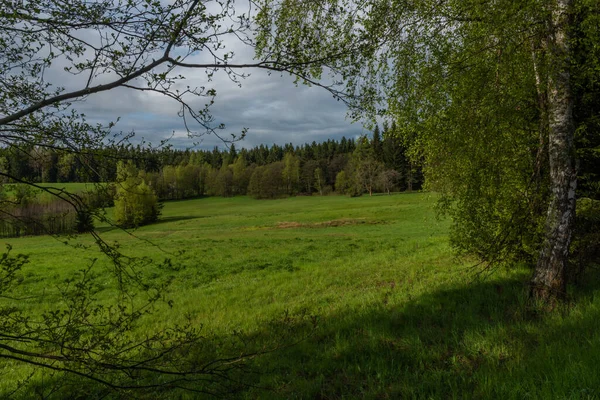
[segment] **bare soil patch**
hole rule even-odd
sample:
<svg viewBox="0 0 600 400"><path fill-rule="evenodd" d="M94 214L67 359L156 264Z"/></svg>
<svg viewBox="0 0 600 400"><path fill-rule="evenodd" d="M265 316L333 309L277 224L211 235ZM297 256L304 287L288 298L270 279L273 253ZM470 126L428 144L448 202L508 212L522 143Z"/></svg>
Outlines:
<svg viewBox="0 0 600 400"><path fill-rule="evenodd" d="M344 218L342 219L338 219L320 222L310 223L291 222L289 221L278 222L274 228L277 229L302 228L316 228L337 227L353 225L357 225L366 224L370 225L381 224L385 222L383 221L368 220L363 218L355 219Z"/></svg>

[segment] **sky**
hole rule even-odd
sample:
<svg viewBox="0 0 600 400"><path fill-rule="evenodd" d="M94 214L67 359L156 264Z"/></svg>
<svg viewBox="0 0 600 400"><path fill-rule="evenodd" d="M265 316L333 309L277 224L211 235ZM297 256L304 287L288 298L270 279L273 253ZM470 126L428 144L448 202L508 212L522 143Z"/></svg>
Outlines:
<svg viewBox="0 0 600 400"><path fill-rule="evenodd" d="M346 117L347 110L345 105L337 100L323 88L294 84L292 77L274 73L270 75L265 70L243 70L251 75L241 81L241 86L231 81L224 71L218 71L209 83L204 69L174 71L185 75L184 85L213 87L218 93L211 110L217 124L224 123L227 129L219 132L220 136L230 138L232 133L239 136L244 127L248 129L245 139L236 143L236 147L251 147L261 144L280 144L291 143L296 145L346 137L355 137L367 132L361 123L354 123ZM135 132L134 142L142 140L156 145L163 139L170 137L169 143L177 148L189 148L198 143L196 148L211 149L215 146L226 147L225 143L213 135L205 135L199 138L189 138L183 120L178 116L179 106L175 101L157 93L142 92L124 88L119 88L89 96L85 101L76 103L77 110L85 113L89 122L104 123L119 120L114 130L126 133ZM67 74L63 70L65 66L59 64L54 66L51 79L68 90L75 90L85 86L86 77ZM234 37L224 36L225 50L235 52L234 63L253 62L254 50ZM200 52L189 57L185 62L214 62L209 54ZM197 109L201 109L207 99L199 98L188 101ZM95 79L96 84L110 82L111 76L102 76ZM78 32L90 41L94 41L95 32ZM203 130L200 126L191 129Z"/></svg>
<svg viewBox="0 0 600 400"><path fill-rule="evenodd" d="M311 142L354 137L366 132L360 122L354 123L346 117L347 109L343 103L336 100L324 88L293 84L292 77L273 74L269 76L266 71L254 70L249 77L241 81L241 87L234 83L223 73L218 74L209 85L217 90L216 102L211 108L216 124L223 123L227 128L218 134L226 138L231 138L230 134L239 135L243 128L249 128L245 139L236 143L236 147L251 147L261 144L280 144L291 143L298 145ZM85 102L78 105L90 121L97 122L118 121L115 130L127 133L135 131L134 143L142 139L156 145L162 139L172 136L168 142L177 148L190 148L196 143L195 148L211 149L215 146L224 147L224 143L214 135L205 135L199 138L189 138L182 119L178 115L179 105L172 100L155 93L141 92L121 88L88 97ZM195 85L205 85L204 71L186 71L186 79ZM198 109L206 100L201 99ZM201 131L202 127L196 126L197 131Z"/></svg>

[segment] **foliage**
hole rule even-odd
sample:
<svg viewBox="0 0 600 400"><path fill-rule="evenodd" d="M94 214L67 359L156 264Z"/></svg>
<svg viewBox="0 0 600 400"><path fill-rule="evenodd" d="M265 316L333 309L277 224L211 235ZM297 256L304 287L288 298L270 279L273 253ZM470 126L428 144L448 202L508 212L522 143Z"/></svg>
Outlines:
<svg viewBox="0 0 600 400"><path fill-rule="evenodd" d="M335 184L335 188L336 192L341 193L346 193L350 186L350 183L346 173L346 171L342 170L336 176Z"/></svg>
<svg viewBox="0 0 600 400"><path fill-rule="evenodd" d="M321 168L318 167L314 169L314 186L321 196L324 194L325 183L324 180L323 172Z"/></svg>
<svg viewBox="0 0 600 400"><path fill-rule="evenodd" d="M233 191L235 194L242 195L246 194L249 183L250 177L252 176L253 168L252 166L248 166L244 155L240 155L235 161L232 166L233 180Z"/></svg>
<svg viewBox="0 0 600 400"><path fill-rule="evenodd" d="M600 39L598 28L600 21L600 6L597 2L586 0L577 2L575 13L575 20L573 36L574 57L572 70L575 102L573 112L577 124L575 137L577 153L577 157L579 161L578 174L578 191L581 197L587 197L600 200L600 141L600 89L600 48L597 44Z"/></svg>
<svg viewBox="0 0 600 400"><path fill-rule="evenodd" d="M395 88L406 93L406 97L391 99L391 105L397 116L402 135L408 138L414 137L413 132L418 132L418 140L411 143L424 158L429 187L443 194L439 209L453 218L452 242L458 250L474 254L487 261L512 263L516 258L534 262L540 249L543 220L548 200L547 161L540 147L539 110L536 98L536 59L532 57L531 48L536 46L539 33L527 40L510 32L544 19L534 2L516 10L503 3L484 10L471 3L458 6L455 10L435 9L440 16L449 13L448 29L441 32L410 32L408 40L412 53L407 55L405 42L398 42L394 51L408 57L407 66L397 65L396 70L400 77ZM451 15L462 15L476 22L462 24L460 18L453 19ZM411 76L410 70L418 72Z"/></svg>
<svg viewBox="0 0 600 400"><path fill-rule="evenodd" d="M283 162L275 162L267 165L255 168L251 177L248 189L248 194L257 199L274 199L286 195L286 187L283 178L283 173L285 166Z"/></svg>
<svg viewBox="0 0 600 400"><path fill-rule="evenodd" d="M581 279L583 279L586 268L596 268L600 267L600 201L588 198L580 198L577 202L577 218L576 222L577 226L576 234L571 247L571 251L573 255L571 277L576 282L581 283Z"/></svg>
<svg viewBox="0 0 600 400"><path fill-rule="evenodd" d="M36 199L32 199L24 203L19 203L15 204L8 200L3 201L0 220L0 237L14 237L34 235L50 235L70 234L75 233L78 229L79 224L78 216L71 205L63 201L45 201ZM92 223L91 218L87 223Z"/></svg>
<svg viewBox="0 0 600 400"><path fill-rule="evenodd" d="M282 177L284 181L289 195L293 195L297 192L300 179L300 159L290 152L285 154L283 161L284 167L282 173Z"/></svg>
<svg viewBox="0 0 600 400"><path fill-rule="evenodd" d="M357 159L354 171L355 185L358 191L364 191L368 192L370 196L373 194L379 179L380 175L383 171L383 164L370 157L363 159Z"/></svg>
<svg viewBox="0 0 600 400"><path fill-rule="evenodd" d="M34 235L61 235L87 231L93 228L93 219L92 215L95 208L92 204L96 198L95 191L83 194L73 194L70 202L60 200L50 193L54 190L63 190L41 186L34 187L29 184L3 184L0 188L0 237L14 237ZM83 206L77 211L73 206L74 201Z"/></svg>
<svg viewBox="0 0 600 400"><path fill-rule="evenodd" d="M400 173L395 170L382 170L377 177L377 184L378 188L389 195L391 191L397 184L401 177Z"/></svg>
<svg viewBox="0 0 600 400"><path fill-rule="evenodd" d="M249 195L255 198L260 198L261 194L261 190L262 178L264 171L265 167L261 166L255 168L252 175L251 175L247 191Z"/></svg>
<svg viewBox="0 0 600 400"><path fill-rule="evenodd" d="M29 185L13 185L8 187L13 191L14 202L19 205L25 206L34 200L37 194L36 189Z"/></svg>
<svg viewBox="0 0 600 400"><path fill-rule="evenodd" d="M156 221L160 214L160 209L157 197L152 188L146 183L132 163L127 163L119 162L117 166L117 174L115 206L114 218L117 225L127 228L132 227L136 227Z"/></svg>
<svg viewBox="0 0 600 400"><path fill-rule="evenodd" d="M453 219L452 242L459 251L477 255L485 264L526 262L533 266L537 259L538 272L554 268L563 269L570 239L574 212L574 153L571 149L573 134L571 115L572 99L571 86L579 85L575 110L579 132L579 146L589 146L585 151L585 190L593 192L596 139L598 135L594 118L596 83L597 2L586 1L530 1L517 5L513 2L375 2L362 12L355 12L359 6L353 1L331 1L322 7L301 1L292 7L297 18L290 16L291 11L277 1L270 2L269 20L277 23L276 39L260 42L268 50L279 49L290 42L325 54L333 48L326 40L314 49L309 32L326 32L342 42L364 41L363 50L336 62L333 69L347 80L347 90L355 96L357 110L365 110L373 116L380 111L394 116L395 133L406 145L413 162L422 163L430 188L441 192L440 210ZM377 151L359 142L355 153L363 161L379 151L379 135L375 136ZM404 172L408 191L413 183L414 170L410 163ZM357 161L354 171L361 172Z"/></svg>
<svg viewBox="0 0 600 400"><path fill-rule="evenodd" d="M354 139L343 139L294 146L290 143L284 146L275 145L269 146L262 145L249 149L242 149L234 155L221 149L188 151L166 148L152 150L136 147L112 147L101 150L107 156L90 155L96 168L104 171L103 180L114 183L117 174L115 158L133 162L161 200L193 198L205 195L242 195L246 193L255 166L283 161L285 165L282 178L285 183L287 195L294 195L301 191L308 194L318 190L314 185L314 169L318 167L322 172L323 187L334 186L337 174L344 169L351 176L349 160L356 147ZM391 129L384 123L384 139L379 145L383 150L376 160L385 164L387 168L397 170L403 177L393 190L420 189L422 182L418 165L410 167L406 159L405 149ZM49 157L56 164L49 163L45 168L57 168L59 172L55 180L62 182L76 182L87 177L86 165L78 162L73 154L53 150L46 150L51 153L57 151L56 156ZM16 160L9 172L15 179L39 181L43 178L33 170L17 167L28 160ZM104 196L105 190L92 195L94 207L112 206L112 200ZM364 137L361 145L367 149L374 147L376 142L374 134L372 139ZM62 171L65 167L62 162L68 162L68 172ZM23 175L17 174L22 169Z"/></svg>

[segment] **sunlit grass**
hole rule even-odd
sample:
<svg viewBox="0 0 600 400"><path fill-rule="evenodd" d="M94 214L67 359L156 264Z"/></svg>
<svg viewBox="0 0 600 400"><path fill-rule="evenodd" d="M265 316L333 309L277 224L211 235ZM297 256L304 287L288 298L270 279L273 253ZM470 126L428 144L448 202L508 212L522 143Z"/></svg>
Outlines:
<svg viewBox="0 0 600 400"><path fill-rule="evenodd" d="M168 275L174 278L169 296L174 302L174 308L163 310L139 328L144 330L181 322L184 314L192 314L193 321L208 332L224 336L240 330L251 336L269 336L269 323L287 313L293 315L304 313L317 317L317 329L301 343L254 360L254 366L261 372L255 383L272 389L248 389L237 396L251 398L578 398L599 398L600 328L598 292L595 279L589 279L569 305L548 315L528 305L524 284L529 272L521 267L498 271L485 281L478 281L470 268L472 261L455 259L447 242L448 221L438 220L433 211L435 196L425 193L354 198L340 197L301 197L263 202L242 197L229 199L213 198L166 203L161 221L134 231L133 236L104 224L98 228L107 242L118 241L125 254L171 260L181 270L177 272L148 268L148 278L162 280ZM10 240L15 251L30 254L31 263L24 272L26 286L31 293L49 293L26 304L33 310L51 306L52 288L100 254L94 249L73 249L72 244L91 244L89 236L79 236L66 245L54 237L34 237ZM0 384L0 394L21 374L11 363L7 377ZM108 284L103 298L110 299L109 272L102 272L106 261L101 258L95 267Z"/></svg>

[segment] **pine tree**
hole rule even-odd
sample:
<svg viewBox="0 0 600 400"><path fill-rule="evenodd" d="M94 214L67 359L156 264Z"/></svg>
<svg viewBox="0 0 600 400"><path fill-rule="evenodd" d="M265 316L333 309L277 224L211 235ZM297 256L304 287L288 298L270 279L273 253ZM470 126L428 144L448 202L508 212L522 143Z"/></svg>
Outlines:
<svg viewBox="0 0 600 400"><path fill-rule="evenodd" d="M383 149L380 131L378 126L376 123L373 133L371 144L374 159L381 162L383 161Z"/></svg>

